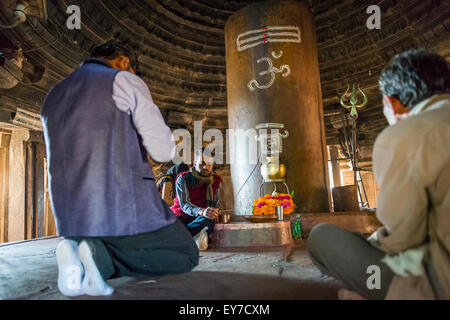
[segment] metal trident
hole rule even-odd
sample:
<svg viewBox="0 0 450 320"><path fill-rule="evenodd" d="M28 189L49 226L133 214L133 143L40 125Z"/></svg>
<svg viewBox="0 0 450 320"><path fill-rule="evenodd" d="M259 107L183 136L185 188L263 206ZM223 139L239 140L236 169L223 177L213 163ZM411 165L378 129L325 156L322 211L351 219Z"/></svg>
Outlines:
<svg viewBox="0 0 450 320"><path fill-rule="evenodd" d="M346 91L340 100L340 104L345 108L347 109L351 108L350 116L353 118L358 116L357 109L357 108L361 108L365 106L367 104L368 100L366 94L360 88L358 83L358 89L359 91L362 95L364 99L362 103L362 104L357 105L357 100L355 84L353 82L353 87L350 102L351 105L347 105L344 103L344 99L347 95L349 90L349 84Z"/></svg>

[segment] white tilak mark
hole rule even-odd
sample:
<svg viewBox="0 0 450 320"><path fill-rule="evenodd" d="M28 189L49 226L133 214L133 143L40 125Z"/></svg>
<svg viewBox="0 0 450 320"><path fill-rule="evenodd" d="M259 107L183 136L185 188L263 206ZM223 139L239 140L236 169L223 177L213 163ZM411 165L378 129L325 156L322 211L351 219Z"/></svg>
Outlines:
<svg viewBox="0 0 450 320"><path fill-rule="evenodd" d="M295 26L270 26L265 28L252 30L239 34L236 39L236 43L238 52L263 44L270 42L286 42L301 43L301 33L299 27ZM256 35L250 37L244 38L250 35ZM272 31L279 31L277 32L270 32Z"/></svg>

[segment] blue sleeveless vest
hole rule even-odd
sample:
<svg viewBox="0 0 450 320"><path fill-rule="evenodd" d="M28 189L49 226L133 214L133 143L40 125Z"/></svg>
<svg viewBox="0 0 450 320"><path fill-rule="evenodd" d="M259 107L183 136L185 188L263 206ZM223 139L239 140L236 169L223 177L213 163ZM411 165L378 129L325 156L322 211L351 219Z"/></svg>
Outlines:
<svg viewBox="0 0 450 320"><path fill-rule="evenodd" d="M50 91L46 97L41 114L46 145L50 201L55 219L58 235L66 237L73 236L116 236L133 235L156 230L175 222L176 218L157 190L153 174L140 138L130 115L117 108L112 97L114 78L119 71L97 60L88 60Z"/></svg>

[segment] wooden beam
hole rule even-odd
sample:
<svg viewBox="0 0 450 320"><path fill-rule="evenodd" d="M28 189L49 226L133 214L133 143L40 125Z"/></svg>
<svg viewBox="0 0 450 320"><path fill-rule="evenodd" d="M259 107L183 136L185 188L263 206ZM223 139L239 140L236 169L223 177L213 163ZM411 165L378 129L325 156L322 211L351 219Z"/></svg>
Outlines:
<svg viewBox="0 0 450 320"><path fill-rule="evenodd" d="M45 187L44 192L44 230L45 236L49 236L56 235L56 228L52 211L51 206L49 194L47 169L46 160L44 160L44 183Z"/></svg>
<svg viewBox="0 0 450 320"><path fill-rule="evenodd" d="M11 138L11 135L3 132L0 135L1 136L0 151L0 243L7 242L8 236L8 201L9 179L9 153L10 151L9 146Z"/></svg>
<svg viewBox="0 0 450 320"><path fill-rule="evenodd" d="M34 175L35 197L34 195L35 203L34 207L35 209L36 224L35 235L37 237L42 237L46 236L45 231L45 172L44 168L45 156L45 144L42 142L35 142L36 146L35 151L35 166Z"/></svg>

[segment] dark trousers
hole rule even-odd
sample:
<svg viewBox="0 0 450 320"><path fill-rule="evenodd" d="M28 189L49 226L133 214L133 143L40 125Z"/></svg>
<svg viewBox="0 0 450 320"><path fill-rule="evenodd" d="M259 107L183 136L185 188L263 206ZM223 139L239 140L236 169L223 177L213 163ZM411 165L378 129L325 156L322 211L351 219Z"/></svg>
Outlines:
<svg viewBox="0 0 450 320"><path fill-rule="evenodd" d="M129 236L105 237L68 237L65 239L74 240L79 243L84 240L87 242L92 252L94 261L104 280L120 276L159 275L174 273L182 273L191 271L199 263L199 254L197 246L192 237L180 221L177 220L172 224L155 231Z"/></svg>
<svg viewBox="0 0 450 320"><path fill-rule="evenodd" d="M312 229L308 238L308 250L312 260L322 273L326 274L342 281L351 290L368 299L384 299L386 295L394 275L392 271L387 265L380 261L385 255L384 252L374 247L365 239L363 235L357 232L352 232L330 224L323 223L316 226ZM368 279L373 273L373 271L368 272L368 267L372 265L378 266L380 271L380 289L372 288L371 290L367 284Z"/></svg>
<svg viewBox="0 0 450 320"><path fill-rule="evenodd" d="M215 223L214 221L210 219L203 216L199 216L195 217L191 216L181 216L177 218L186 226L186 227L193 237L197 234L206 226L208 227L207 233L209 235L214 231Z"/></svg>

